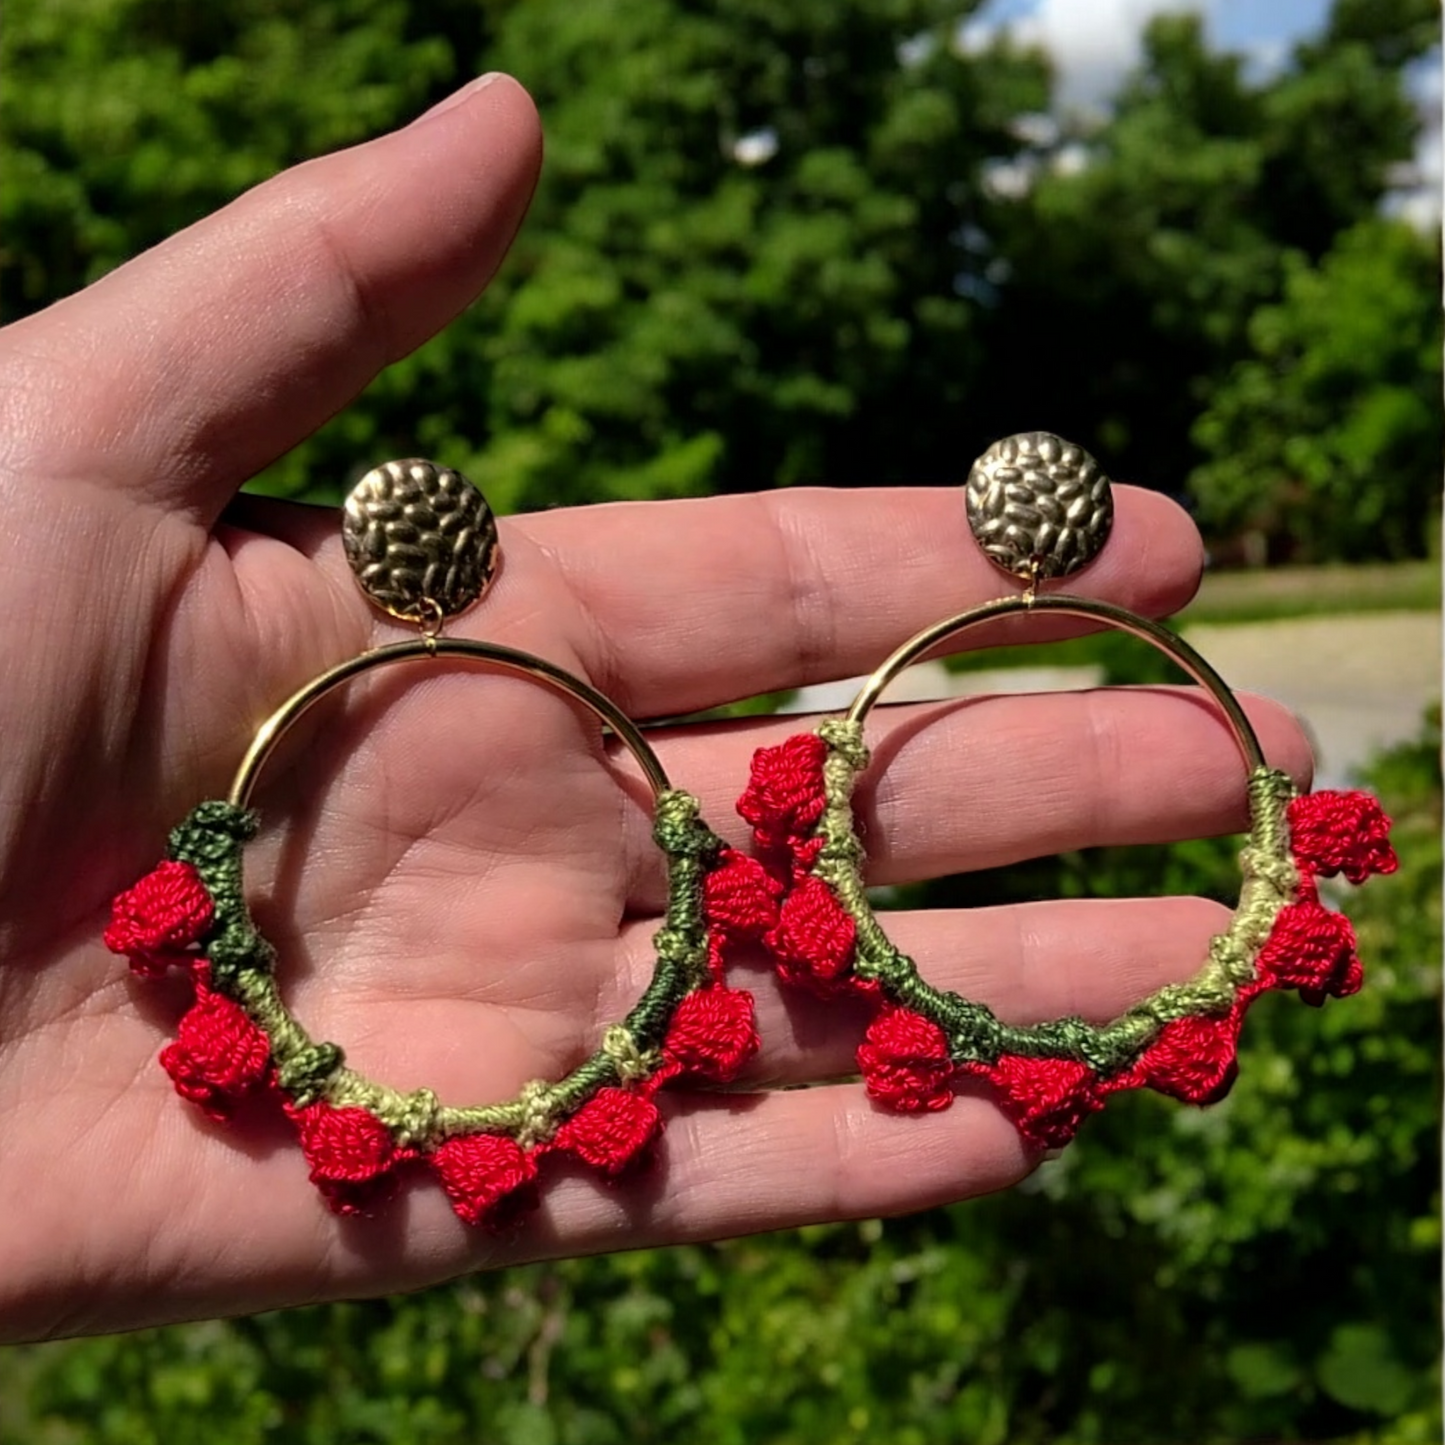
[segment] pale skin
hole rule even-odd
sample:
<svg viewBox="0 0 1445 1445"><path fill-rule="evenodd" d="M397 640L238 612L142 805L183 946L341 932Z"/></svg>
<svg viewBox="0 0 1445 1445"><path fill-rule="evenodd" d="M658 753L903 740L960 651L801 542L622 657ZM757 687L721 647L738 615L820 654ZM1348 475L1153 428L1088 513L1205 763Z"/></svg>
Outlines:
<svg viewBox="0 0 1445 1445"><path fill-rule="evenodd" d="M546 1174L540 1211L504 1236L462 1225L435 1184L420 1179L375 1219L342 1221L328 1212L283 1121L259 1106L225 1129L177 1097L154 1061L186 1003L185 983L139 981L100 944L110 899L160 858L167 830L200 799L222 795L257 723L323 667L407 632L374 612L353 585L330 512L235 498L236 490L459 312L488 282L522 217L541 162L539 121L520 86L499 77L400 132L288 172L75 297L0 332L0 496L7 542L0 617L0 1339L42 1338L404 1289L507 1263L915 1210L1012 1185L1040 1163L981 1090L922 1120L881 1113L853 1081L782 1093L774 1086L845 1076L867 1015L776 987L761 958L744 960L733 981L755 992L764 1049L733 1095L664 1091L667 1132L652 1168L616 1187L563 1167ZM255 799L270 827L247 855L256 914L280 951L285 996L315 1035L343 1043L353 1065L404 1089L429 1084L451 1103L491 1101L574 1066L643 987L662 886L642 780L583 714L527 682L464 670L384 675L337 698L269 767ZM957 491L812 491L689 502L601 506L504 519L498 584L452 631L533 651L588 678L637 719L682 715L744 696L867 672L909 632L1004 590L969 542ZM1242 826L1244 765L1219 716L1183 691L1129 690L881 709L869 721L876 762L859 796L876 883L920 878L1083 845L1173 840ZM1161 983L1193 973L1223 910L1178 898L902 916L891 926L931 977L1024 1022L1076 1011L1103 1020ZM1185 514L1159 496L1121 487L1114 539L1077 589L1156 616L1186 603L1199 581L1201 545ZM745 847L734 807L754 749L800 729L793 718L661 731L653 739L673 781L699 795L712 826ZM1248 703L1270 761L1306 780L1310 753L1297 724L1268 702Z"/></svg>

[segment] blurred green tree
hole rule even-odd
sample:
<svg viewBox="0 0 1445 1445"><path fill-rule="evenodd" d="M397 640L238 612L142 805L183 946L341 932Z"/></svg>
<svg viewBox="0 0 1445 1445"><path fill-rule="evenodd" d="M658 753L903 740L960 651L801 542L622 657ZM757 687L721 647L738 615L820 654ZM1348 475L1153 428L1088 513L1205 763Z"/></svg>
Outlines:
<svg viewBox="0 0 1445 1445"><path fill-rule="evenodd" d="M1001 212L995 242L1003 276L988 333L993 386L980 396L1001 433L1040 424L1038 419L1092 447L1122 477L1179 494L1202 456L1192 425L1249 350L1252 318L1278 300L1296 264L1317 265L1342 232L1374 218L1399 169L1412 155L1420 124L1404 68L1439 42L1439 11L1431 0L1393 0L1381 5L1338 0L1323 35L1299 46L1279 72L1260 78L1238 56L1211 50L1198 15L1169 13L1151 20L1143 36L1143 57L1106 118L1080 117L1056 132L1046 128L1013 206ZM1416 295L1421 317L1439 331L1433 285ZM1415 495L1420 479L1412 476L1397 501L1402 507Z"/></svg>
<svg viewBox="0 0 1445 1445"><path fill-rule="evenodd" d="M454 66L446 40L411 34L415 19L408 0L321 0L301 8L272 0L232 0L202 7L183 0L11 0L0 35L6 83L0 90L0 121L6 138L7 180L0 202L0 306L8 321L68 294L295 161L361 140L395 124L435 89Z"/></svg>
<svg viewBox="0 0 1445 1445"><path fill-rule="evenodd" d="M548 121L548 167L512 264L479 308L475 333L456 332L431 358L483 402L483 412L439 418L428 444L454 455L505 505L734 490L801 482L889 482L939 471L937 431L965 403L982 360L973 305L955 284L965 257L956 238L985 205L979 173L991 159L1018 150L1012 117L1047 100L1046 74L1039 59L1002 47L984 58L962 55L950 37L972 0L802 0L784 7L767 1L536 0L510 13L487 60L515 72L531 87Z"/></svg>
<svg viewBox="0 0 1445 1445"><path fill-rule="evenodd" d="M175 0L16 0L3 37L11 82L1 114L17 158L4 204L3 303L10 317L52 301L287 163L394 125L474 68L508 68L532 88L547 119L550 163L512 262L486 299L420 354L388 372L356 407L265 479L269 490L335 493L356 466L381 453L429 450L472 472L502 507L767 486L801 480L888 481L919 475L933 453L929 420L961 408L980 360L971 304L954 285L963 254L954 235L983 205L978 171L987 159L1018 149L1011 118L1048 100L1043 61L1002 46L986 57L962 56L950 37L978 0L812 0L794 5L646 0L419 5L332 0L299 11L270 0L231 0L201 16Z"/></svg>
<svg viewBox="0 0 1445 1445"><path fill-rule="evenodd" d="M1299 252L1287 255L1283 298L1256 311L1248 329L1253 356L1236 364L1194 426L1194 435L1209 459L1192 477L1202 521L1221 530L1253 529L1273 541L1275 551L1303 561L1424 556L1430 535L1429 518L1438 508L1438 475L1445 439L1441 409L1441 343L1439 310L1423 302L1439 284L1439 245L1401 222L1374 217L1341 234L1334 248L1314 265Z"/></svg>
<svg viewBox="0 0 1445 1445"><path fill-rule="evenodd" d="M267 490L331 497L377 456L430 451L471 472L506 509L596 498L746 489L799 482L956 481L968 458L1000 432L1046 424L1092 445L1120 476L1177 491L1220 430L1193 430L1302 265L1318 267L1344 230L1371 220L1419 125L1401 76L1439 35L1439 13L1425 0L1338 0L1325 31L1269 78L1208 47L1197 18L1165 15L1149 27L1143 60L1106 119L1061 130L1049 121L1048 60L999 35L981 52L961 40L978 0L697 0L431 0L324 0L301 11L273 0L230 0L202 11L179 0L12 0L0 39L8 78L0 109L13 154L0 209L0 304L11 317L49 302L290 162L400 123L477 68L507 67L533 88L547 120L550 158L533 214L490 295L262 480ZM1260 416L1250 446L1283 445L1288 407ZM1332 302L1360 268L1331 271ZM1346 446L1355 471L1369 462L1358 436ZM1389 431L1374 399L1363 431ZM1402 498L1372 486L1387 511L1419 491ZM1220 527L1240 521L1210 502Z"/></svg>

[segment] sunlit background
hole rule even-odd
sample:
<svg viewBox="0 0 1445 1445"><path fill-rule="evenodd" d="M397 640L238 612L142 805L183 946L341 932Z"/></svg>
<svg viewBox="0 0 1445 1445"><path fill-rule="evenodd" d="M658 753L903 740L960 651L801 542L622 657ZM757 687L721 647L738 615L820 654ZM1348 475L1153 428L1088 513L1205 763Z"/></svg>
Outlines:
<svg viewBox="0 0 1445 1445"><path fill-rule="evenodd" d="M1236 1091L1205 1113L1131 1096L1015 1194L902 1219L827 1226L749 1241L515 1269L416 1296L0 1353L0 1441L640 1442L1438 1442L1439 1404L1439 700L1440 286L1440 14L1434 0L994 0L212 0L9 0L0 31L5 180L0 196L0 306L8 320L46 305L287 164L402 124L472 73L507 68L534 92L548 133L548 169L514 253L485 299L256 484L269 492L333 501L357 473L386 456L429 454L472 475L504 510L800 485L958 484L981 447L1008 431L1048 427L1085 444L1115 476L1169 492L1198 516L1213 565L1181 626L1234 684L1282 697L1314 728L1324 780L1367 779L1395 815L1404 868L1352 901L1369 987L1318 1012L1270 998L1252 1014ZM1098 851L935 885L905 899L973 906L1062 893L1231 892L1231 843L1210 839L1172 849ZM920 692L1154 679L1154 663L1112 640L1085 639L1049 653L952 660L911 680Z"/></svg>

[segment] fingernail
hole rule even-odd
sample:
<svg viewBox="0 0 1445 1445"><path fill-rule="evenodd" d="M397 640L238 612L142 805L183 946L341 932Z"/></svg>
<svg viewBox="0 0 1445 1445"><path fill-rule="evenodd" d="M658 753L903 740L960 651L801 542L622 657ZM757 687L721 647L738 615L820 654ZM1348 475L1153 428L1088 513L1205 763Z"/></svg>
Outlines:
<svg viewBox="0 0 1445 1445"><path fill-rule="evenodd" d="M445 98L420 116L416 123L430 120L463 103L502 77L502 72L490 72L472 80Z"/></svg>
<svg viewBox="0 0 1445 1445"><path fill-rule="evenodd" d="M1047 1149L1043 1152L1040 1163L1048 1163L1056 1161L1063 1156L1065 1152L1064 1148L1058 1147Z"/></svg>

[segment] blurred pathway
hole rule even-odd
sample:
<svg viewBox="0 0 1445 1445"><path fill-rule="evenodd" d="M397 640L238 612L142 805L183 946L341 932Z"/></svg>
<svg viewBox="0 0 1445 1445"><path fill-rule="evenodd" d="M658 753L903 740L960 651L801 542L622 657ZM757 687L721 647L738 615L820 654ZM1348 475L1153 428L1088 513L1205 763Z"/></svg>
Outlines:
<svg viewBox="0 0 1445 1445"><path fill-rule="evenodd" d="M1309 617L1251 624L1203 624L1185 628L1185 635L1211 662L1233 688L1273 696L1305 720L1316 745L1317 786L1336 786L1347 781L1378 749L1416 737L1425 706L1441 697L1441 617L1437 614L1417 612L1384 613L1337 617Z"/></svg>

